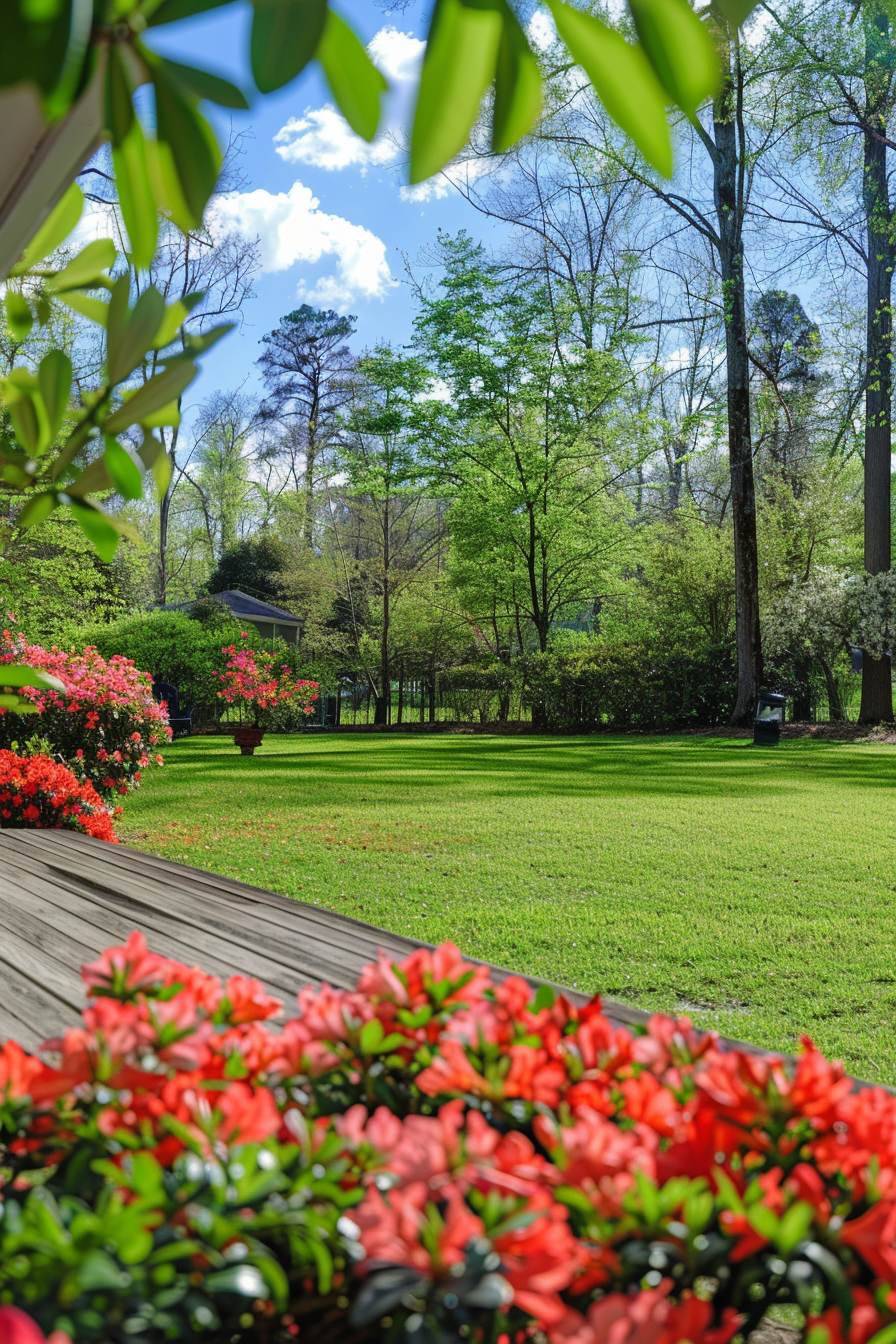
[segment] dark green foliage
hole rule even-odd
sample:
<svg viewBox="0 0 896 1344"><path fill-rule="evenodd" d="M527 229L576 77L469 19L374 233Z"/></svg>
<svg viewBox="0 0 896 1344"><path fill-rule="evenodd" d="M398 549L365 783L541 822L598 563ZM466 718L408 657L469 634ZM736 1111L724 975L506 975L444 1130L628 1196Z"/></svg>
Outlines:
<svg viewBox="0 0 896 1344"><path fill-rule="evenodd" d="M281 574L291 563L291 552L285 544L273 536L262 533L255 537L238 542L225 551L208 581L208 589L211 594L231 590L238 590L258 599L278 604L285 600Z"/></svg>
<svg viewBox="0 0 896 1344"><path fill-rule="evenodd" d="M730 716L736 693L736 669L732 651L726 647L709 648L701 652L664 651L635 642L609 645L597 644L581 651L534 654L520 661L519 667L536 722L552 731L587 732L620 727L650 730L721 724Z"/></svg>

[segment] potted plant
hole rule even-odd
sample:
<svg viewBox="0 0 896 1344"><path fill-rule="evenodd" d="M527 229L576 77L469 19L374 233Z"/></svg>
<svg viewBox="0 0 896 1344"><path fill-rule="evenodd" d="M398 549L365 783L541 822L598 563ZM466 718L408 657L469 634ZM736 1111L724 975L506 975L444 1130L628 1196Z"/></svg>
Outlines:
<svg viewBox="0 0 896 1344"><path fill-rule="evenodd" d="M241 720L233 729L234 743L244 755L253 755L256 747L260 745L268 728L273 726L277 710L288 708L295 712L311 715L318 691L318 683L296 678L286 664L276 665L274 656L266 652L256 652L246 645L231 645L221 648L226 659L225 670L213 674L219 681L218 697L228 705L238 705ZM247 641L248 635L243 633L240 638Z"/></svg>

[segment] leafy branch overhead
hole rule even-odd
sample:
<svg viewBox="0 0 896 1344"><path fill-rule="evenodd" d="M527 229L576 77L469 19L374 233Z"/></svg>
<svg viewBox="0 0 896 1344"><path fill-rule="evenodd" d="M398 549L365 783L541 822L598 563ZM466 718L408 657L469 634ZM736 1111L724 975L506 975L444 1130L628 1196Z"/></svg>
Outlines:
<svg viewBox="0 0 896 1344"><path fill-rule="evenodd" d="M135 264L148 267L156 243L158 206L184 230L198 227L221 165L215 134L198 108L202 99L235 110L250 106L246 92L214 73L157 55L145 39L148 30L224 6L229 0L86 0L71 4L58 0L40 6L39 17L21 0L5 46L14 59L0 58L0 88L29 82L39 89L47 119L62 119L89 86L101 81L104 134L111 142L121 204ZM634 42L587 9L557 0L546 2L572 63L582 67L610 114L654 167L668 176L673 162L666 110L674 105L690 118L717 87L718 69L712 26L739 24L751 10L750 0L715 0L701 17L686 0L628 0ZM508 0L436 0L430 25L411 136L410 179L417 182L437 173L463 148L491 88L492 148L503 153L532 128L541 110L542 72L525 30ZM249 61L254 88L263 95L284 87L316 59L334 99L350 126L367 141L376 135L386 83L351 26L323 0L253 0ZM134 108L134 94L140 85L152 85L155 104L155 134L149 134Z"/></svg>

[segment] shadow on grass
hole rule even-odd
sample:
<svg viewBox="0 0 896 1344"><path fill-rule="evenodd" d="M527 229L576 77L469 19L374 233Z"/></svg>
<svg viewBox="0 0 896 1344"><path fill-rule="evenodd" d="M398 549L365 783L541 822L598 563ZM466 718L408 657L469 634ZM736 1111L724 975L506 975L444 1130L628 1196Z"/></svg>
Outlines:
<svg viewBox="0 0 896 1344"><path fill-rule="evenodd" d="M272 738L251 758L242 757L221 740L180 741L168 751L169 767L205 779L218 776L260 787L263 780L287 787L342 791L366 787L377 791L376 801L387 803L390 794L406 796L409 788L424 795L456 786L493 797L542 795L573 796L767 796L821 787L896 788L896 751L828 741L793 741L763 750L742 739L599 738L541 739L466 738L396 739Z"/></svg>

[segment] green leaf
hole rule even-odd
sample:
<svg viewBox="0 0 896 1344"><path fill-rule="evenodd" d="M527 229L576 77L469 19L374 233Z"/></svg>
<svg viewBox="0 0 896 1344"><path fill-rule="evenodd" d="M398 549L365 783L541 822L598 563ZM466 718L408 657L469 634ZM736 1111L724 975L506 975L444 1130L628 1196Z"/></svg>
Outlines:
<svg viewBox="0 0 896 1344"><path fill-rule="evenodd" d="M123 405L110 416L105 425L105 431L112 435L120 434L131 425L139 422L180 396L192 380L198 370L192 361L178 361L169 364L162 373L158 374L126 398Z"/></svg>
<svg viewBox="0 0 896 1344"><path fill-rule="evenodd" d="M72 380L72 364L67 355L61 350L53 350L48 353L40 363L38 375L38 384L46 411L47 419L48 446L52 443L59 431L69 406Z"/></svg>
<svg viewBox="0 0 896 1344"><path fill-rule="evenodd" d="M814 1211L809 1203L801 1201L795 1203L788 1208L781 1218L774 1238L775 1244L784 1256L790 1256L799 1244L806 1236L813 1221Z"/></svg>
<svg viewBox="0 0 896 1344"><path fill-rule="evenodd" d="M539 117L542 109L542 80L540 68L521 27L508 5L505 9L502 34L498 52L492 134L492 148L497 153L503 153L527 133Z"/></svg>
<svg viewBox="0 0 896 1344"><path fill-rule="evenodd" d="M186 201L170 145L151 140L146 144L148 169L156 201L161 211L167 214L183 233L189 233L195 226L193 214Z"/></svg>
<svg viewBox="0 0 896 1344"><path fill-rule="evenodd" d="M36 378L29 370L21 366L13 369L5 382L5 398L8 412L16 436L30 456L37 456L47 444L47 420Z"/></svg>
<svg viewBox="0 0 896 1344"><path fill-rule="evenodd" d="M23 530L40 524L48 518L58 506L60 501L55 491L45 491L31 497L19 513L16 521L18 528Z"/></svg>
<svg viewBox="0 0 896 1344"><path fill-rule="evenodd" d="M547 0L559 34L576 62L581 65L610 116L632 140L647 160L666 177L672 176L671 140L665 114L665 94L643 50L627 42L621 35L596 18L573 8L559 0Z"/></svg>
<svg viewBox="0 0 896 1344"><path fill-rule="evenodd" d="M330 9L317 53L332 94L341 112L353 130L365 140L372 141L379 125L381 96L388 88L387 81L371 60L362 42L344 21Z"/></svg>
<svg viewBox="0 0 896 1344"><path fill-rule="evenodd" d="M108 320L109 304L100 300L79 293L73 292L60 295L61 302L81 315L105 328Z"/></svg>
<svg viewBox="0 0 896 1344"><path fill-rule="evenodd" d="M86 246L60 271L50 278L47 283L49 288L56 292L96 284L114 264L116 257L116 248L111 239L97 239Z"/></svg>
<svg viewBox="0 0 896 1344"><path fill-rule="evenodd" d="M119 148L130 133L135 117L133 102L133 89L130 78L122 60L117 43L109 44L104 83L104 104L106 128L109 133L113 147Z"/></svg>
<svg viewBox="0 0 896 1344"><path fill-rule="evenodd" d="M139 455L146 469L152 473L155 482L158 500L162 500L168 488L172 473L172 463L164 444L150 434L144 434L143 442L139 451Z"/></svg>
<svg viewBox="0 0 896 1344"><path fill-rule="evenodd" d="M113 146L112 156L120 207L128 238L130 254L137 269L148 269L154 257L158 236L158 219L157 206L150 180L147 161L146 141L139 119L135 118L128 133L117 147Z"/></svg>
<svg viewBox="0 0 896 1344"><path fill-rule="evenodd" d="M235 0L163 0L154 10L148 10L147 14L148 26L155 26L173 22L218 8L223 8Z"/></svg>
<svg viewBox="0 0 896 1344"><path fill-rule="evenodd" d="M501 0L483 0L469 4L461 0L437 0L430 27L411 135L410 182L420 182L440 171L465 145L478 115L481 102L495 75L499 49L504 27Z"/></svg>
<svg viewBox="0 0 896 1344"><path fill-rule="evenodd" d="M73 182L32 239L19 262L11 271L11 275L16 276L24 274L39 262L56 250L78 224L83 209L84 199L79 187Z"/></svg>
<svg viewBox="0 0 896 1344"><path fill-rule="evenodd" d="M86 536L93 546L101 560L110 563L114 557L119 541L119 534L113 523L99 506L88 502L71 499L69 505L72 514Z"/></svg>
<svg viewBox="0 0 896 1344"><path fill-rule="evenodd" d="M687 0L628 0L638 36L654 70L669 96L692 119L704 101L716 92L720 73L717 53L709 28L695 14Z"/></svg>
<svg viewBox="0 0 896 1344"><path fill-rule="evenodd" d="M383 1026L378 1018L372 1018L364 1024L359 1035L359 1047L362 1053L368 1054L375 1052L384 1039L385 1033Z"/></svg>
<svg viewBox="0 0 896 1344"><path fill-rule="evenodd" d="M169 147L184 201L190 213L193 227L200 228L207 203L215 188L221 164L221 154L214 134L194 103L166 73L163 66L157 64L152 71L155 90L158 140Z"/></svg>
<svg viewBox="0 0 896 1344"><path fill-rule="evenodd" d="M281 87L296 77L316 54L327 22L327 0L254 0L250 50L252 76L260 92L269 93Z"/></svg>
<svg viewBox="0 0 896 1344"><path fill-rule="evenodd" d="M225 107L241 110L249 110L249 104L243 91L227 80L209 71L186 65L165 58L162 62L167 73L191 94Z"/></svg>
<svg viewBox="0 0 896 1344"><path fill-rule="evenodd" d="M63 682L43 670L20 664L0 664L0 684L6 687L30 687L40 689L53 689L61 691L65 689Z"/></svg>
<svg viewBox="0 0 896 1344"><path fill-rule="evenodd" d="M14 340L20 342L26 340L33 325L33 317L30 306L22 294L7 287L5 298L5 303L7 322L10 332Z"/></svg>
<svg viewBox="0 0 896 1344"><path fill-rule="evenodd" d="M205 353L211 348L230 331L234 329L235 323L222 323L200 334L186 334L184 341L185 350L192 356L196 356Z"/></svg>
<svg viewBox="0 0 896 1344"><path fill-rule="evenodd" d="M757 6L755 0L716 0L717 6L732 27L737 28L741 26Z"/></svg>
<svg viewBox="0 0 896 1344"><path fill-rule="evenodd" d="M157 332L153 342L153 349L163 349L174 340L192 310L202 299L205 295L201 294L189 295L183 300L179 300L167 306L163 320Z"/></svg>
<svg viewBox="0 0 896 1344"><path fill-rule="evenodd" d="M150 349L164 319L166 302L154 285L148 286L138 298L132 310L128 310L129 282L128 277L121 277L115 284L109 307L107 330L107 366L110 383L119 384L139 366Z"/></svg>
<svg viewBox="0 0 896 1344"><path fill-rule="evenodd" d="M39 707L24 697L13 693L7 694L0 693L0 708L10 711L17 714L40 713Z"/></svg>
<svg viewBox="0 0 896 1344"><path fill-rule="evenodd" d="M104 460L111 480L116 490L127 500L141 499L143 492L143 469L128 450L114 438L107 437L105 441Z"/></svg>
<svg viewBox="0 0 896 1344"><path fill-rule="evenodd" d="M213 1293L232 1293L243 1297L267 1299L271 1294L261 1274L254 1265L244 1264L236 1265L207 1276L204 1286Z"/></svg>
<svg viewBox="0 0 896 1344"><path fill-rule="evenodd" d="M535 1012L552 1008L556 1000L555 992L551 986L546 984L541 984L536 992L533 1007Z"/></svg>

